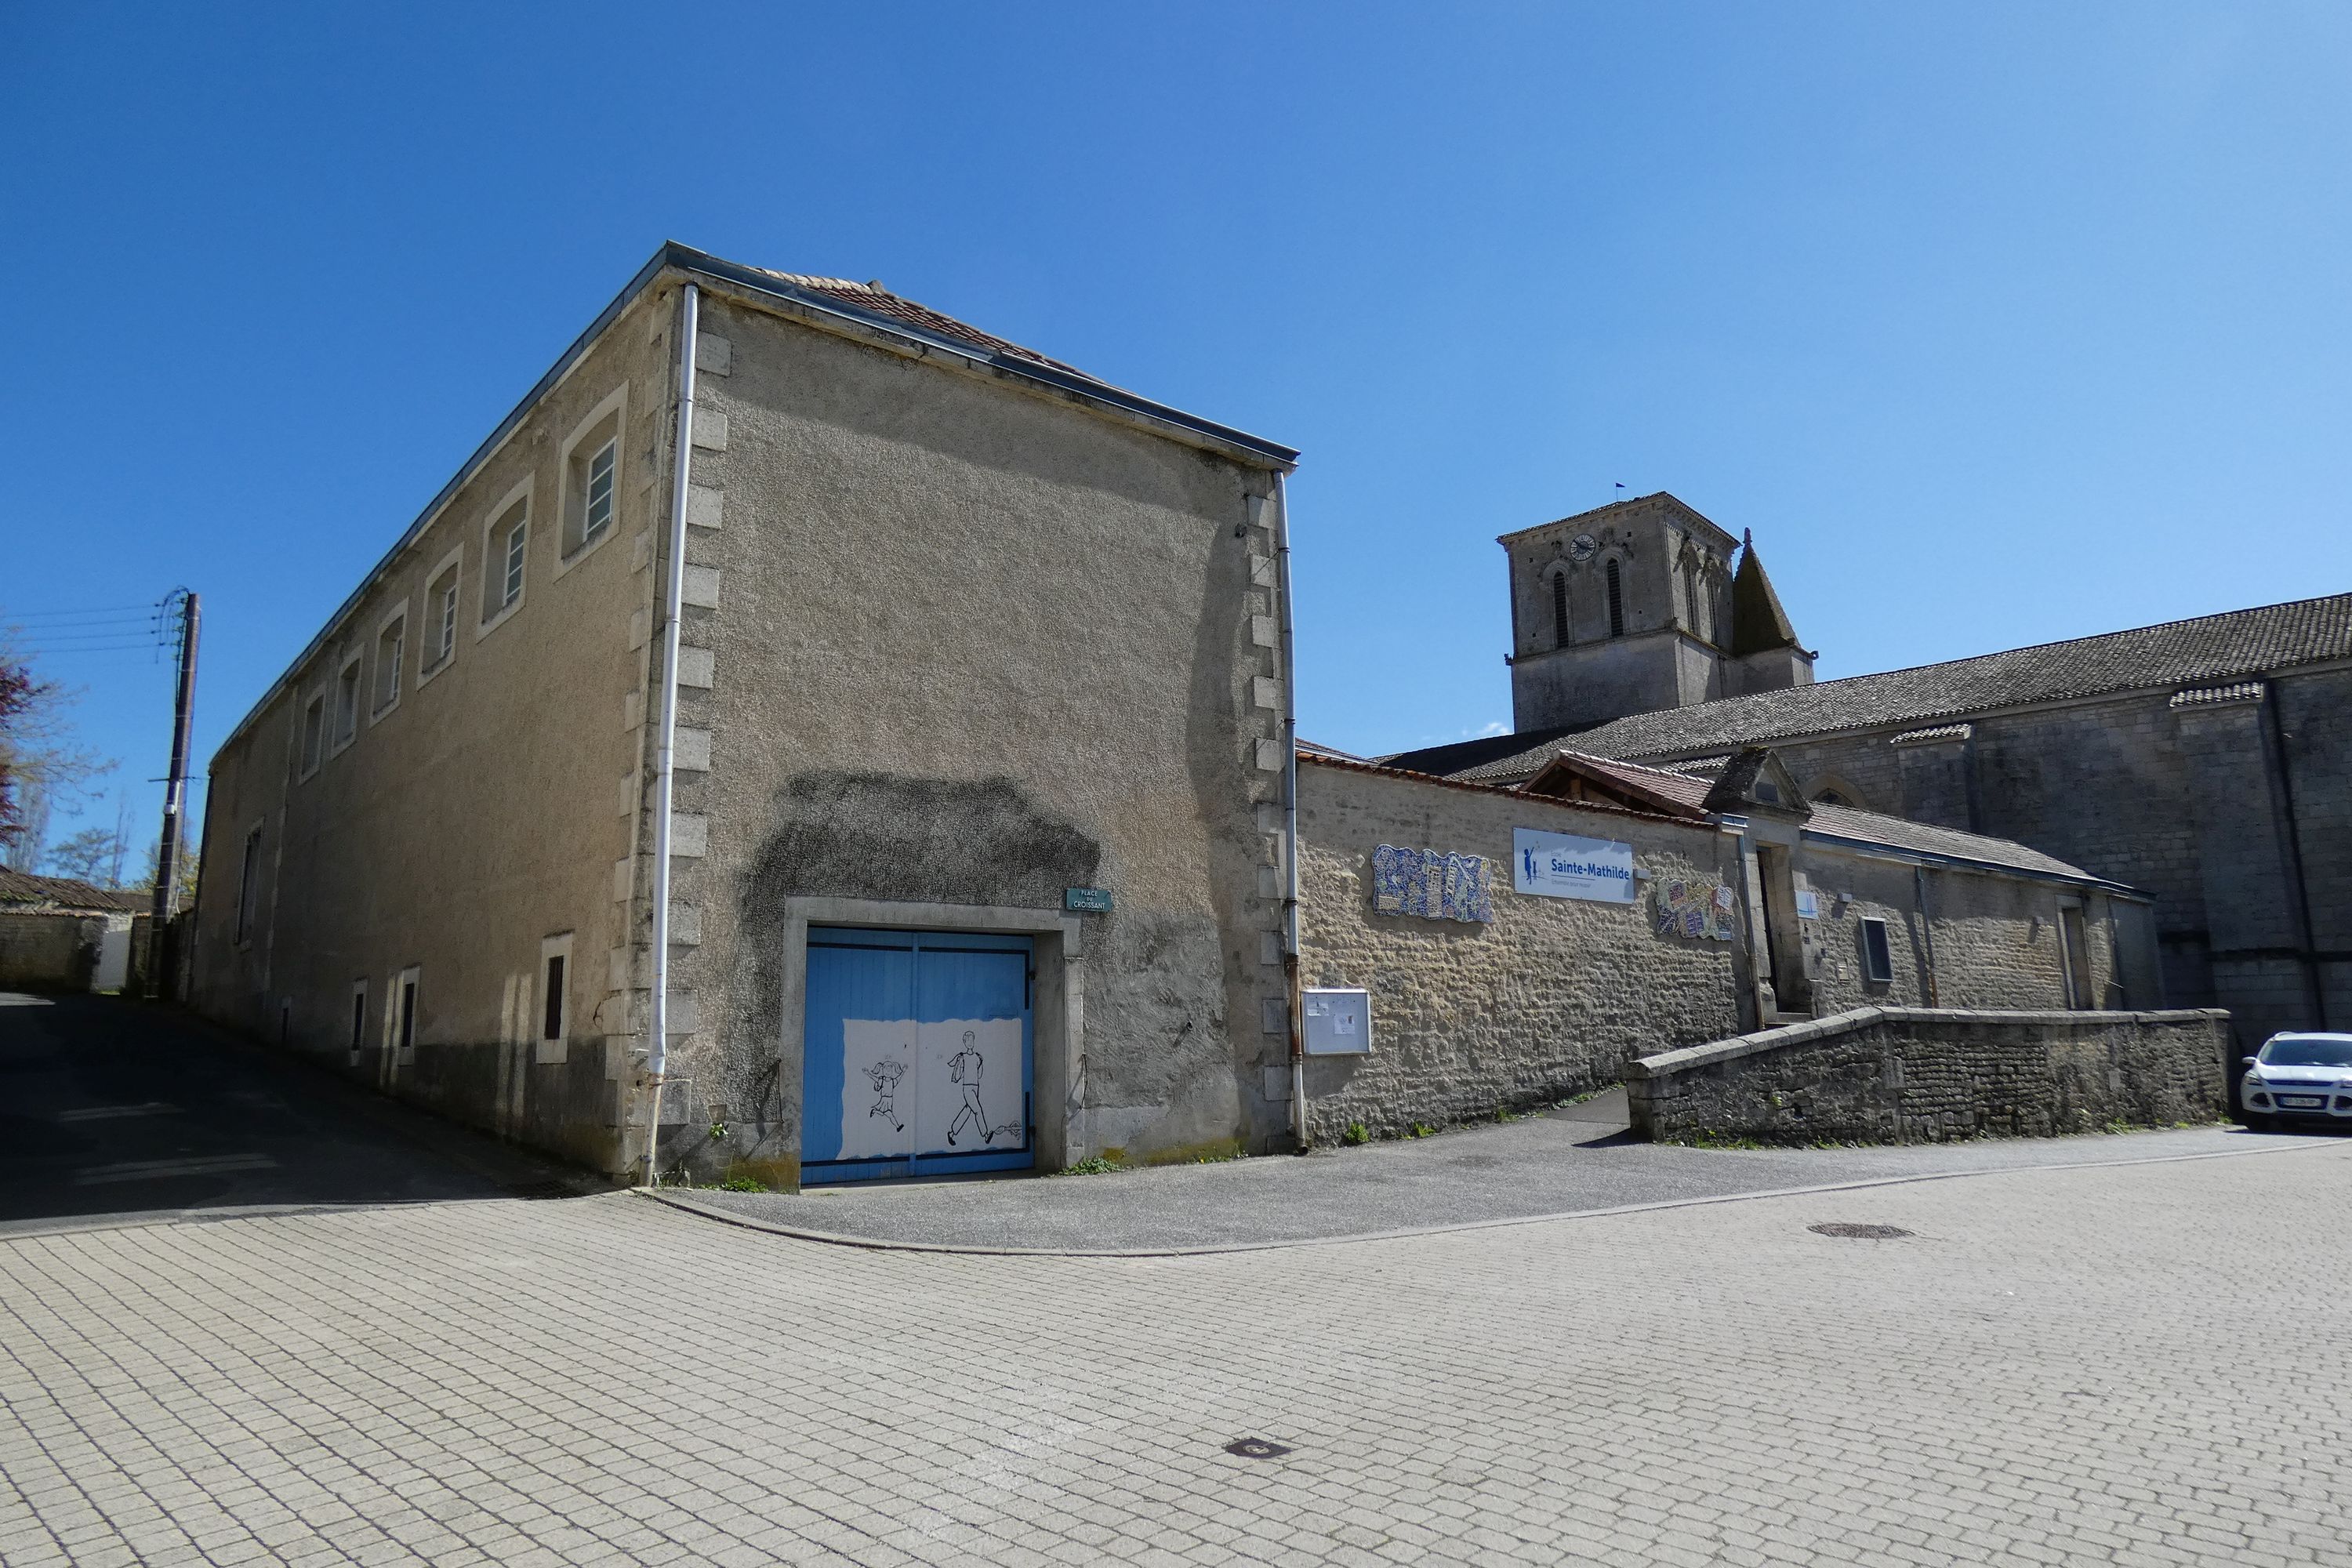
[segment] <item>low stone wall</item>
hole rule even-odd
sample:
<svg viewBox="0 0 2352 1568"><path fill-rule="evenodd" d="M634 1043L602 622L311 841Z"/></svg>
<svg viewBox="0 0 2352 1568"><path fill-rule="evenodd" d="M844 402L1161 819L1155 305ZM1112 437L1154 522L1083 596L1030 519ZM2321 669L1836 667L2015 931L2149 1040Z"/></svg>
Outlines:
<svg viewBox="0 0 2352 1568"><path fill-rule="evenodd" d="M1780 1143L1938 1142L1979 1136L2041 1136L2092 1131L2118 1122L2147 1126L2219 1118L2224 1113L2228 1014L2216 1009L2146 1012L2039 1012L1871 1007L1637 1059L1625 1073L1633 1128L1638 1135L1662 1142L1711 1136Z"/></svg>
<svg viewBox="0 0 2352 1568"><path fill-rule="evenodd" d="M105 921L67 913L16 913L0 914L0 987L38 991L81 991L89 989Z"/></svg>

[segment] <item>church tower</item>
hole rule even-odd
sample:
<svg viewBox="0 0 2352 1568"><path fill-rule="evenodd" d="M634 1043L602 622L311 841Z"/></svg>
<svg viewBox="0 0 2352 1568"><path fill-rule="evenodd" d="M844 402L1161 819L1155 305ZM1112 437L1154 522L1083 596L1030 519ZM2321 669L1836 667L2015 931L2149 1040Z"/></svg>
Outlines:
<svg viewBox="0 0 2352 1568"><path fill-rule="evenodd" d="M1586 728L1622 716L1754 691L1811 684L1813 655L1801 647L1754 550L1663 491L1503 536L1512 585L1514 729ZM1731 564L1735 550L1742 552L1736 576Z"/></svg>

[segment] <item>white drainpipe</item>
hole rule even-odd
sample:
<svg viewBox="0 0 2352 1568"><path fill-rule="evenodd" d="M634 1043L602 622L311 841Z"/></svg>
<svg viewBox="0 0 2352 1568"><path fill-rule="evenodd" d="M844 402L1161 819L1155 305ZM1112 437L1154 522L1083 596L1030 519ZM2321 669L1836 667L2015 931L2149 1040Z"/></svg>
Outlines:
<svg viewBox="0 0 2352 1568"><path fill-rule="evenodd" d="M1283 940L1293 1125L1297 1143L1303 1151L1308 1144L1308 1122L1305 1090L1299 922L1299 865L1297 819L1296 698L1290 564L1285 477L1276 474L1274 494L1279 625L1279 651L1284 704L1282 731L1286 879Z"/></svg>
<svg viewBox="0 0 2352 1568"><path fill-rule="evenodd" d="M656 763L656 771L653 833L651 997L647 1067L652 1090L645 1172L646 1184L655 1184L668 1026L669 938L675 742L687 514L691 466L698 310L698 286L688 281L681 289L677 316L678 360L673 490L664 591L661 682Z"/></svg>

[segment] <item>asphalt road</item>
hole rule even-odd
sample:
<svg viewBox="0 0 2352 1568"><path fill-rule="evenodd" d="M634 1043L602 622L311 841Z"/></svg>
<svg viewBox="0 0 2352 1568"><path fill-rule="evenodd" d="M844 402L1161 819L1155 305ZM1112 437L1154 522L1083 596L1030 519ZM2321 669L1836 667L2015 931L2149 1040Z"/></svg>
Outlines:
<svg viewBox="0 0 2352 1568"><path fill-rule="evenodd" d="M0 992L0 1234L330 1207L559 1194L593 1189L570 1171L199 1024L172 1010L100 996L37 997Z"/></svg>

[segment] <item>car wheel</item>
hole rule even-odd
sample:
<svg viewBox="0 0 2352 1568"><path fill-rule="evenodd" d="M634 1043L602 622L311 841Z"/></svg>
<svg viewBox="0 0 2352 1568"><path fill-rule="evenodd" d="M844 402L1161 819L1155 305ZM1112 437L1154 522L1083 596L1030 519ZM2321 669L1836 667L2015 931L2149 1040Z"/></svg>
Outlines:
<svg viewBox="0 0 2352 1568"><path fill-rule="evenodd" d="M2242 1117L2242 1121L2248 1131L2258 1133L2269 1133L2276 1131L2276 1119L2273 1115L2247 1112Z"/></svg>

